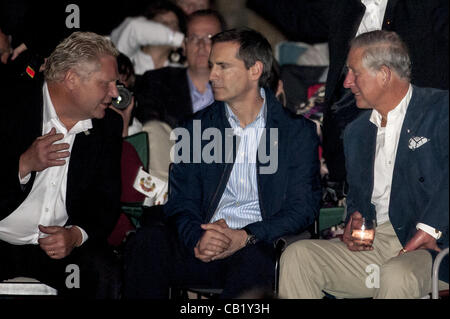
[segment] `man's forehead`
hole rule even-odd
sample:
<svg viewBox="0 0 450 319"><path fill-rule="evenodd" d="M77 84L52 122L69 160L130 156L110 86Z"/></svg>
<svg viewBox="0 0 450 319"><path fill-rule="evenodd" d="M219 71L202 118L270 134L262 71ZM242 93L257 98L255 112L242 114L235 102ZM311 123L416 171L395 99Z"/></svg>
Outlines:
<svg viewBox="0 0 450 319"><path fill-rule="evenodd" d="M363 48L357 47L359 48L351 48L348 55L346 64L349 65L357 63L361 59L363 51Z"/></svg>
<svg viewBox="0 0 450 319"><path fill-rule="evenodd" d="M238 60L237 55L240 46L239 43L230 41L228 42L219 42L214 44L211 49L211 53L210 60L212 59L227 60L229 61L234 60Z"/></svg>
<svg viewBox="0 0 450 319"><path fill-rule="evenodd" d="M187 27L187 31L188 35L192 34L193 33L199 33L203 32L210 33L215 33L213 34L220 32L220 22L213 16L199 16L190 21Z"/></svg>

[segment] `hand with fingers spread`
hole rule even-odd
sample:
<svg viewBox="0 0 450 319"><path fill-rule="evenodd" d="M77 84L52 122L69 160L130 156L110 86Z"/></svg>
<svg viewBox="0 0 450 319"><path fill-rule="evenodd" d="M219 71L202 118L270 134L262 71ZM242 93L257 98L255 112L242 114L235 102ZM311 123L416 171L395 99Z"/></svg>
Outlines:
<svg viewBox="0 0 450 319"><path fill-rule="evenodd" d="M352 235L352 229L357 228L359 227L362 221L362 216L360 212L356 211L351 215L349 220L344 230L344 233L342 239L343 241L351 251L364 251L373 250L373 246L364 244L364 245L358 243Z"/></svg>
<svg viewBox="0 0 450 319"><path fill-rule="evenodd" d="M223 231L227 226L226 221L222 219L213 223L207 224L202 224L201 226L205 231L203 235L200 239L197 244L194 248L195 257L199 259L204 262L210 262L213 257L224 252L229 246L232 240L224 234ZM205 225L209 226L205 229L204 227Z"/></svg>
<svg viewBox="0 0 450 319"><path fill-rule="evenodd" d="M66 162L65 158L69 157L70 153L68 150L70 146L68 143L54 143L64 138L62 133L56 133L56 129L52 128L49 133L46 134L37 138L29 148L20 156L19 167L20 177L22 178L26 176L31 172L36 171L38 172L52 166L63 166Z"/></svg>
<svg viewBox="0 0 450 319"><path fill-rule="evenodd" d="M81 232L78 227L75 226L70 228L67 228L59 226L47 226L38 225L40 232L49 235L43 238L39 238L38 242L40 246L47 254L50 258L55 259L60 259L65 257L69 255L73 249L81 244L82 240L82 236Z"/></svg>

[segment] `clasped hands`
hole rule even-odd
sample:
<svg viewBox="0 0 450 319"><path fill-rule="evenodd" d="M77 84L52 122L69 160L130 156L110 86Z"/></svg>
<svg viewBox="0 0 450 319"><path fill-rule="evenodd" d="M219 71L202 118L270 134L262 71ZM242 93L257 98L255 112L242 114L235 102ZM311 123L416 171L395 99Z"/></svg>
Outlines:
<svg viewBox="0 0 450 319"><path fill-rule="evenodd" d="M208 262L225 258L233 254L245 246L247 234L244 230L229 228L225 220L221 219L213 223L201 224L201 229L206 230L194 248L194 256L204 262Z"/></svg>

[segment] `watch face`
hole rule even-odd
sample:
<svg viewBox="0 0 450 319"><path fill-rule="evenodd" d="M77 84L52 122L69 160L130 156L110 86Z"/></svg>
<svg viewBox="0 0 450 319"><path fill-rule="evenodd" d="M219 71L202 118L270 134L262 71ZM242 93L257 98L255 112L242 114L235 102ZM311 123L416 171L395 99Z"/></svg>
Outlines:
<svg viewBox="0 0 450 319"><path fill-rule="evenodd" d="M246 245L252 245L256 243L257 241L255 236L253 235L248 235L247 241Z"/></svg>

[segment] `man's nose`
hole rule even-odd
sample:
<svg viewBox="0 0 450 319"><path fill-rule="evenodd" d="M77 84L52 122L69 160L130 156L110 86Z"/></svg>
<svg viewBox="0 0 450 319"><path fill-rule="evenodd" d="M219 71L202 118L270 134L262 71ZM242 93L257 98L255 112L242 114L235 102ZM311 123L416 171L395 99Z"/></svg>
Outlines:
<svg viewBox="0 0 450 319"><path fill-rule="evenodd" d="M112 98L117 98L119 95L118 88L117 90L116 82L112 82L110 86L110 91L109 93Z"/></svg>
<svg viewBox="0 0 450 319"><path fill-rule="evenodd" d="M213 66L212 65L210 73L209 80L210 81L216 80L218 78L217 71L217 67Z"/></svg>
<svg viewBox="0 0 450 319"><path fill-rule="evenodd" d="M347 73L343 83L344 88L349 88L353 86L354 84L354 76L352 71L350 69Z"/></svg>

